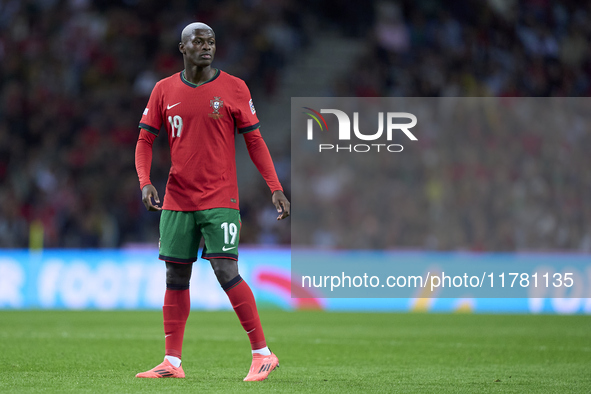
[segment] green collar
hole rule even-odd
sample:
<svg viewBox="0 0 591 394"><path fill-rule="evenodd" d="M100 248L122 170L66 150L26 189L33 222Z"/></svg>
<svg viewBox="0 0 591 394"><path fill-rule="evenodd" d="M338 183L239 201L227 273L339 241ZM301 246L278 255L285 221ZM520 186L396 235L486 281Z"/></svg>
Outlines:
<svg viewBox="0 0 591 394"><path fill-rule="evenodd" d="M220 73L220 69L214 69L215 71L214 75L209 79L199 84L196 84L189 81L185 78L185 70L183 70L180 74L182 82L191 87L195 88L201 86L214 80L218 77Z"/></svg>

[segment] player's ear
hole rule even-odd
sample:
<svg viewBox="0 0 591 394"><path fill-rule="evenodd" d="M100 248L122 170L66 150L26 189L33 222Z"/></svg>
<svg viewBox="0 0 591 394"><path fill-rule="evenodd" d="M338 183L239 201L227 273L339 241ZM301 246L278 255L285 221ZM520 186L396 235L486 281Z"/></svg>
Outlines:
<svg viewBox="0 0 591 394"><path fill-rule="evenodd" d="M181 42L179 42L178 48L179 46L179 51L183 54L185 54L184 48L184 44Z"/></svg>

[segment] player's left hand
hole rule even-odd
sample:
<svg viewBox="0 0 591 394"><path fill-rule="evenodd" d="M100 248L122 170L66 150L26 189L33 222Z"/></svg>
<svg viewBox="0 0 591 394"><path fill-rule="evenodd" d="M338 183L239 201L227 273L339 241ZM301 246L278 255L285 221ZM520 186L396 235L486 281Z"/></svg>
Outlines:
<svg viewBox="0 0 591 394"><path fill-rule="evenodd" d="M279 215L276 220L284 219L290 215L290 203L282 191L277 190L273 193L272 197L272 201L276 208Z"/></svg>

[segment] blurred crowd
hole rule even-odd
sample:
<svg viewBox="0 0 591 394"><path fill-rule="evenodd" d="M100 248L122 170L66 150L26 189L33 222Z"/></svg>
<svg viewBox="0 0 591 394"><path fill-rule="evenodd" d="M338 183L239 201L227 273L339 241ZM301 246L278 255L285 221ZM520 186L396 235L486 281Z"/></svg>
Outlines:
<svg viewBox="0 0 591 394"><path fill-rule="evenodd" d="M334 88L335 96L347 97L404 96L408 97L441 96L588 96L591 91L591 59L589 55L591 32L591 3L577 0L462 0L456 1L404 0L396 2L386 1L375 3L375 22L366 35L367 49L347 74L339 78Z"/></svg>
<svg viewBox="0 0 591 394"><path fill-rule="evenodd" d="M183 26L198 19L214 27L218 44L215 66L246 80L256 103L275 98L288 64L304 56L315 35L328 31L346 38L364 38L366 54L351 64L350 72L327 82L335 96L589 96L591 69L589 45L591 34L591 10L586 2L541 0L465 0L445 2L422 0L360 2L275 0L167 1L139 0L3 0L0 5L0 247L28 247L31 230L41 231L45 247L118 247L137 243L158 242L158 216L144 211L134 166L134 151L138 133L137 124L155 81L182 70L182 58L176 44ZM565 142L559 156L571 160L558 177L566 186L558 194L555 187L554 157L545 137L532 128L509 153L501 149L487 150L487 161L478 172L466 171L484 154L474 146L502 146L510 138L497 129L482 129L471 134L473 145L453 145L455 136L433 137L430 156L439 151L439 165L425 169L418 162L390 172L397 185L412 180L412 189L397 188L400 220L385 240L375 242L376 247L386 245L417 248L498 250L531 249L589 249L589 234L588 180L583 182L579 168L591 168L582 142L590 143L588 135ZM290 244L290 230L276 224L265 183L261 180L241 190L241 208L245 231L240 235L243 243ZM544 222L545 236L515 235L515 216L506 219L501 206L480 197L492 194L496 187L540 191L538 211L558 212ZM152 181L163 194L169 166L168 144L163 137L155 139ZM471 208L440 223L451 223L444 237L433 235L425 212L458 212L466 204ZM269 146L287 191L289 197L289 146ZM326 219L335 227L316 234L311 244L354 247L355 243L338 241L336 214ZM478 186L473 177L486 180L490 186ZM411 191L424 193L421 199L411 198ZM380 229L379 221L363 225ZM519 161L518 170L507 166Z"/></svg>
<svg viewBox="0 0 591 394"><path fill-rule="evenodd" d="M320 203L313 220L322 223L313 236L306 236L306 231L294 231L293 243L341 248L390 248L495 251L531 250L568 250L591 253L591 158L586 148L591 142L591 124L587 114L591 101L584 99L574 113L561 106L562 112L552 112L553 102L536 102L538 112L531 112L512 125L507 109L486 114L476 111L482 119L467 119L457 112L454 125L432 125L432 135L423 135L420 144L395 165L388 161L374 162L368 171L353 178L362 182L350 183L351 177L336 160L333 167L317 166L301 170L316 181L313 196ZM338 77L333 86L333 95L337 97L487 97L588 97L591 92L591 3L572 0L504 0L440 2L407 0L375 2L375 22L365 35L367 46L346 74ZM526 111L527 102L516 101L514 111ZM314 174L319 167L334 175ZM357 172L368 166L348 164ZM337 199L335 189L343 192ZM361 200L374 204L357 204Z"/></svg>

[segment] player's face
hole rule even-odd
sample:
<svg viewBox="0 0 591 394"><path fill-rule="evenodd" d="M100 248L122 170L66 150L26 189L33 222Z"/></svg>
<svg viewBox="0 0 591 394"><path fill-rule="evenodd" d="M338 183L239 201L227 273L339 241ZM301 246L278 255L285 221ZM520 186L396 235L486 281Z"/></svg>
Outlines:
<svg viewBox="0 0 591 394"><path fill-rule="evenodd" d="M196 29L188 40L180 44L179 48L187 60L188 60L193 64L199 67L205 67L210 65L213 61L216 49L215 40L215 36L212 30L206 29Z"/></svg>

